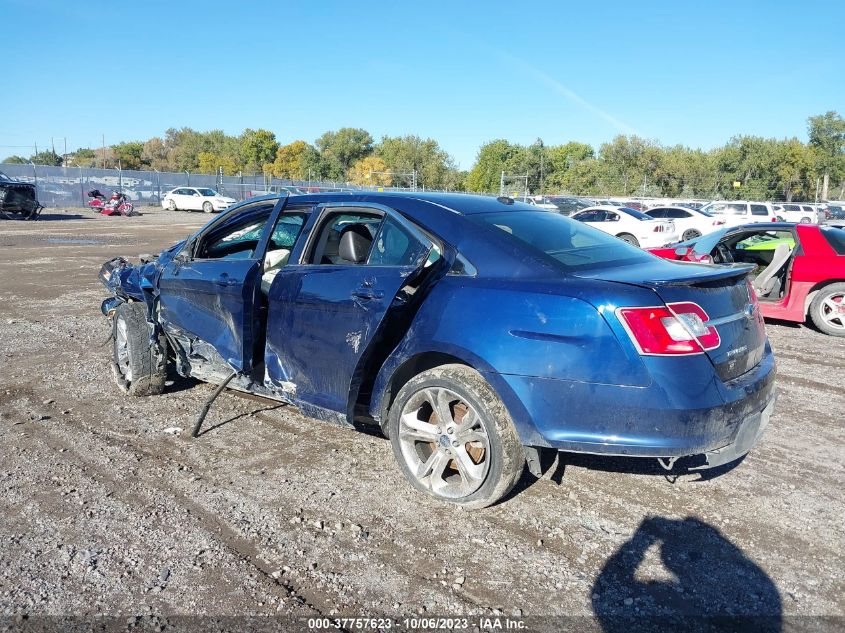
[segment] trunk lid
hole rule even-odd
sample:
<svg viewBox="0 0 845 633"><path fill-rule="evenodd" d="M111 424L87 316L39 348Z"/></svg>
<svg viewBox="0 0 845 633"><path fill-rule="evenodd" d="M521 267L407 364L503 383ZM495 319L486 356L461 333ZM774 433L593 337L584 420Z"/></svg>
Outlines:
<svg viewBox="0 0 845 633"><path fill-rule="evenodd" d="M578 277L616 282L652 289L663 303L694 302L706 312L708 318L707 325L716 329L720 339L718 347L706 351L720 378L725 382L735 379L758 365L764 354L766 339L765 328L758 304L747 283L747 274L754 268L749 265L735 265L731 266L691 264L656 259L656 261L635 266L599 269L575 273Z"/></svg>

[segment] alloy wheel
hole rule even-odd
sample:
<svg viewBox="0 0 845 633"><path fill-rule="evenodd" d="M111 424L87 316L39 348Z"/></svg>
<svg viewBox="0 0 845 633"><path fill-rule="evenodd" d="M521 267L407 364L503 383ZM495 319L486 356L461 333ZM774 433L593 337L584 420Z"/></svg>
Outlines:
<svg viewBox="0 0 845 633"><path fill-rule="evenodd" d="M426 387L414 394L406 403L402 410L399 421L399 441L402 455L411 473L422 486L441 497L452 498L466 497L479 489L484 482L489 470L490 441L482 419L474 408L459 395L448 389L437 387Z"/></svg>
<svg viewBox="0 0 845 633"><path fill-rule="evenodd" d="M824 299L819 308L823 320L829 327L841 330L845 330L845 293L832 293Z"/></svg>

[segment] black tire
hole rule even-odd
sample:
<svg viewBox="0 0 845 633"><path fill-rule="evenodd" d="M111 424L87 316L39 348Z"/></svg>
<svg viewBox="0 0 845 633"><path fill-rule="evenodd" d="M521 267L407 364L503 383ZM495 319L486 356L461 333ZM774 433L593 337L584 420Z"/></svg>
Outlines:
<svg viewBox="0 0 845 633"><path fill-rule="evenodd" d="M619 233L616 237L634 246L639 247L640 244L636 237L631 234L627 233Z"/></svg>
<svg viewBox="0 0 845 633"><path fill-rule="evenodd" d="M811 218L807 217L808 216L804 216L800 219L799 223L803 224L807 224L811 223Z"/></svg>
<svg viewBox="0 0 845 633"><path fill-rule="evenodd" d="M450 502L468 509L479 509L494 504L511 491L521 475L525 465L525 453L510 416L500 398L478 372L464 365L448 364L422 372L407 382L399 391L389 410L388 419L389 434L396 459L401 469L413 487L440 500ZM408 438L406 424L400 434L400 417L406 406L415 407L415 402L421 399L426 404L425 393L444 393L451 418L443 429L434 410L430 408L431 414L426 422L420 417L415 418L427 426L436 425L440 434L435 441ZM481 466L484 473L468 494L460 494L466 479L459 465L465 457L471 457L474 467ZM485 436L480 450L470 438L463 445L455 439L462 435L448 435L471 413L475 414L472 420L477 420L467 432L474 436ZM445 464L438 479L433 476L437 466L431 465L431 474L420 478L411 470L408 460L431 463L437 452L443 453L440 457ZM440 492L433 490L435 481L453 490ZM450 480L462 483L446 483L447 468ZM463 415L458 419L459 407L465 407ZM464 458L459 459L458 454L462 449ZM429 484L423 483L422 479L429 479ZM470 450L477 451L473 457Z"/></svg>
<svg viewBox="0 0 845 633"><path fill-rule="evenodd" d="M174 200L169 198L168 203L168 209L173 212L178 211L178 209Z"/></svg>
<svg viewBox="0 0 845 633"><path fill-rule="evenodd" d="M809 309L809 316L814 325L825 334L841 337L845 337L845 312L835 313L831 306L845 305L845 283L834 283L822 288L814 298Z"/></svg>
<svg viewBox="0 0 845 633"><path fill-rule="evenodd" d="M205 202L204 202L202 206L202 210L206 213L213 213L213 206L211 202L207 201Z"/></svg>
<svg viewBox="0 0 845 633"><path fill-rule="evenodd" d="M146 305L140 302L122 303L116 309L113 317L112 368L116 382L123 391L134 396L160 395L164 390L167 368L167 350L165 337L160 337L158 346L150 344L150 328L146 318Z"/></svg>
<svg viewBox="0 0 845 633"><path fill-rule="evenodd" d="M695 229L687 229L682 235L682 241L690 240L702 236L701 232Z"/></svg>

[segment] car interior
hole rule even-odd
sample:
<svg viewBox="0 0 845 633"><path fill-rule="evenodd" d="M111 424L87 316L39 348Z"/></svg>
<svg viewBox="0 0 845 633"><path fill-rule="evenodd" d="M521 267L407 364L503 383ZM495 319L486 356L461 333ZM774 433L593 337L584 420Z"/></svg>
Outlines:
<svg viewBox="0 0 845 633"><path fill-rule="evenodd" d="M750 276L754 287L760 300L776 301L782 298L788 289L789 268L796 250L797 240L791 231L775 231L749 231L729 236L718 243L710 255L715 263L749 263L755 266Z"/></svg>

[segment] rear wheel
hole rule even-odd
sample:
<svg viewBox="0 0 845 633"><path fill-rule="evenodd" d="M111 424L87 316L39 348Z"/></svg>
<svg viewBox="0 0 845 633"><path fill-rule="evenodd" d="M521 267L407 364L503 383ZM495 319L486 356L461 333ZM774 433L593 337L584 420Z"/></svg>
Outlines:
<svg viewBox="0 0 845 633"><path fill-rule="evenodd" d="M413 487L437 498L471 509L483 508L498 501L511 490L522 473L525 463L524 450L505 406L490 386L478 372L466 366L454 364L441 366L421 373L404 385L391 406L388 420L391 442L397 461Z"/></svg>
<svg viewBox="0 0 845 633"><path fill-rule="evenodd" d="M811 221L811 219L809 217L805 216L800 219L800 223L805 224L810 223Z"/></svg>
<svg viewBox="0 0 845 633"><path fill-rule="evenodd" d="M845 336L845 283L836 283L825 287L819 291L810 306L810 317L815 326L824 333L836 336Z"/></svg>
<svg viewBox="0 0 845 633"><path fill-rule="evenodd" d="M622 233L615 236L620 239L634 246L639 247L640 244L636 237L631 234L627 233Z"/></svg>
<svg viewBox="0 0 845 633"><path fill-rule="evenodd" d="M212 213L213 211L213 206L211 202L207 201L203 203L202 208L205 213Z"/></svg>
<svg viewBox="0 0 845 633"><path fill-rule="evenodd" d="M177 207L175 201L171 198L168 202L168 209L171 211L177 211Z"/></svg>
<svg viewBox="0 0 845 633"><path fill-rule="evenodd" d="M682 240L685 241L693 239L698 237L702 235L701 232L695 229L689 229L684 232L682 236Z"/></svg>
<svg viewBox="0 0 845 633"><path fill-rule="evenodd" d="M159 339L159 346L151 345L149 325L146 320L146 306L139 302L118 304L113 317L113 358L112 367L115 380L123 391L135 396L156 395L163 392L166 378L166 342L163 338Z"/></svg>

